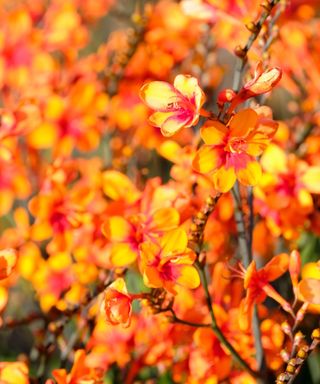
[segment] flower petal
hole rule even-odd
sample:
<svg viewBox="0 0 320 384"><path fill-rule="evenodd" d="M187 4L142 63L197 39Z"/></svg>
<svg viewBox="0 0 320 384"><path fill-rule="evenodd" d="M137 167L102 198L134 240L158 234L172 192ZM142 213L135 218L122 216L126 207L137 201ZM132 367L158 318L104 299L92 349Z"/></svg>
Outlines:
<svg viewBox="0 0 320 384"><path fill-rule="evenodd" d="M303 300L311 304L320 305L320 280L318 279L307 278L301 280L298 286L300 295Z"/></svg>
<svg viewBox="0 0 320 384"><path fill-rule="evenodd" d="M192 266L188 265L182 265L174 268L178 276L176 280L177 283L183 286L188 288L193 289L197 288L200 284L200 279L199 274L196 268Z"/></svg>
<svg viewBox="0 0 320 384"><path fill-rule="evenodd" d="M0 250L0 280L7 278L13 271L14 268L17 262L17 253L15 250L10 248L11 249L6 249Z"/></svg>
<svg viewBox="0 0 320 384"><path fill-rule="evenodd" d="M130 244L124 243L118 243L120 244L115 244L112 246L110 258L112 264L116 267L122 267L132 263L136 260L137 256L137 252L133 249L131 248Z"/></svg>
<svg viewBox="0 0 320 384"><path fill-rule="evenodd" d="M174 81L174 86L181 94L189 99L195 106L197 110L199 110L203 104L205 100L205 96L202 90L199 86L198 81L195 77L180 74L178 75L177 75Z"/></svg>
<svg viewBox="0 0 320 384"><path fill-rule="evenodd" d="M170 115L163 123L160 128L162 133L164 137L169 137L175 134L180 130L185 127L189 127L197 123L194 119L194 115L190 114L188 110L181 112L177 113L173 113L171 117Z"/></svg>
<svg viewBox="0 0 320 384"><path fill-rule="evenodd" d="M233 186L236 180L236 176L235 171L233 167L226 168L225 166L224 166L220 168L212 175L214 185L216 189L220 192L224 193L229 191Z"/></svg>
<svg viewBox="0 0 320 384"><path fill-rule="evenodd" d="M320 167L316 166L312 166L307 169L307 170L302 177L302 181L304 185L308 190L309 192L314 193L320 193Z"/></svg>
<svg viewBox="0 0 320 384"><path fill-rule="evenodd" d="M180 216L178 211L174 208L161 208L154 212L151 223L149 224L148 229L151 231L167 231L176 228L179 224L180 220Z"/></svg>
<svg viewBox="0 0 320 384"><path fill-rule="evenodd" d="M201 136L201 137L206 144L213 145L219 145L223 144L225 138L228 131L228 130L225 125L219 122L219 121L215 121L209 126L202 127L200 132Z"/></svg>
<svg viewBox="0 0 320 384"><path fill-rule="evenodd" d="M183 229L179 228L167 232L163 237L162 237L160 242L161 248L161 253L164 257L173 253L181 253L185 251L187 247L188 239L188 237L186 233Z"/></svg>
<svg viewBox="0 0 320 384"><path fill-rule="evenodd" d="M140 95L141 99L145 102L147 106L157 111L168 111L172 110L172 105L181 101L181 97L175 90L173 86L166 82L160 81L155 81L148 83L143 86L140 91Z"/></svg>
<svg viewBox="0 0 320 384"><path fill-rule="evenodd" d="M270 260L263 268L266 273L267 273L268 277L268 281L272 281L276 279L286 272L288 270L289 266L289 259L290 261L289 255L285 253L280 253L282 254L277 255Z"/></svg>
<svg viewBox="0 0 320 384"><path fill-rule="evenodd" d="M105 237L113 241L123 241L127 240L132 232L132 228L128 221L123 218L124 217L118 216L115 216L111 217L102 225L101 230Z"/></svg>
<svg viewBox="0 0 320 384"><path fill-rule="evenodd" d="M258 119L258 114L253 110L249 108L241 111L236 114L231 120L229 125L230 127L230 136L233 137L243 137L248 135L255 127L257 123Z"/></svg>
<svg viewBox="0 0 320 384"><path fill-rule="evenodd" d="M257 161L253 160L248 162L247 163L245 168L242 168L236 169L236 175L240 183L246 186L252 186L256 185L259 181L261 177L262 173L261 167L259 163Z"/></svg>
<svg viewBox="0 0 320 384"><path fill-rule="evenodd" d="M217 169L221 166L222 162L223 151L221 149L217 148L207 145L203 145L196 154L192 164L193 168L198 172L203 173L207 173L213 171Z"/></svg>

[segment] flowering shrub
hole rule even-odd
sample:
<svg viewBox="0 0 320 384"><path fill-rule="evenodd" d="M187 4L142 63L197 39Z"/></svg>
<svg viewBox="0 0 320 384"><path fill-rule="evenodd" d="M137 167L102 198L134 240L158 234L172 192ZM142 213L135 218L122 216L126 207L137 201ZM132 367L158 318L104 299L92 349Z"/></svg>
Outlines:
<svg viewBox="0 0 320 384"><path fill-rule="evenodd" d="M0 91L0 384L20 384L185 383L190 384L319 383L320 305L320 111L319 106L320 2L312 0L217 1L211 0L17 0L0 2Z"/></svg>

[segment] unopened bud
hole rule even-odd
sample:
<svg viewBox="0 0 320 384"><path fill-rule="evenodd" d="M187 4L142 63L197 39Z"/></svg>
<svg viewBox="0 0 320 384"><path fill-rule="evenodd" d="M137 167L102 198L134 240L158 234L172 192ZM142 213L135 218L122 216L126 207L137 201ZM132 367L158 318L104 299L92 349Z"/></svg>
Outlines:
<svg viewBox="0 0 320 384"><path fill-rule="evenodd" d="M297 353L297 357L301 359L305 359L308 355L309 348L308 346L304 346L300 348Z"/></svg>
<svg viewBox="0 0 320 384"><path fill-rule="evenodd" d="M281 324L281 328L286 335L290 336L292 332L291 329L291 328L288 322L284 321L286 322L284 322Z"/></svg>
<svg viewBox="0 0 320 384"><path fill-rule="evenodd" d="M259 30L258 26L253 22L250 22L245 25L248 30L253 33L257 33Z"/></svg>
<svg viewBox="0 0 320 384"><path fill-rule="evenodd" d="M263 7L266 11L270 12L272 8L272 5L268 2L270 1L265 0L263 1L262 1L260 5L262 6L260 7Z"/></svg>
<svg viewBox="0 0 320 384"><path fill-rule="evenodd" d="M285 350L281 350L280 355L283 360L283 361L287 363L288 362L290 357L289 353Z"/></svg>
<svg viewBox="0 0 320 384"><path fill-rule="evenodd" d="M311 338L316 340L320 341L320 328L316 328L318 329L314 329L311 335Z"/></svg>
<svg viewBox="0 0 320 384"><path fill-rule="evenodd" d="M304 338L305 337L301 331L299 331L295 334L294 339L294 343L295 345L299 345Z"/></svg>
<svg viewBox="0 0 320 384"><path fill-rule="evenodd" d="M222 105L226 103L226 102L230 102L236 97L236 93L231 89L223 89L219 94L217 99L218 105Z"/></svg>
<svg viewBox="0 0 320 384"><path fill-rule="evenodd" d="M246 57L247 51L243 48L240 46L236 46L235 50L234 51L235 55L240 58L242 58Z"/></svg>

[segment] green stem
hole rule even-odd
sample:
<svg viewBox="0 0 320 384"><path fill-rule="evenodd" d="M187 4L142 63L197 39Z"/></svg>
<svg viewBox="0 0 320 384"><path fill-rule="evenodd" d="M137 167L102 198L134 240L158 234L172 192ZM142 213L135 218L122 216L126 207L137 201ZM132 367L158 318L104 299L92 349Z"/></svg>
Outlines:
<svg viewBox="0 0 320 384"><path fill-rule="evenodd" d="M208 283L205 270L203 265L197 260L196 263L204 290L207 304L210 313L211 321L211 328L222 345L229 351L233 358L240 366L254 377L256 378L260 376L245 362L223 334L217 323L213 309L211 297L209 292Z"/></svg>

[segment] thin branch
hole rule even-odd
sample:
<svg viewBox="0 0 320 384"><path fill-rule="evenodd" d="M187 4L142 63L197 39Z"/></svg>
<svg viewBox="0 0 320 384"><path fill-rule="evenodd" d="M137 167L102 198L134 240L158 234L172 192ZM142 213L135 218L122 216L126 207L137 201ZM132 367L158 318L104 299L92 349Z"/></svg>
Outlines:
<svg viewBox="0 0 320 384"><path fill-rule="evenodd" d="M243 262L244 267L247 269L252 260L252 249L253 227L254 222L253 201L253 192L251 187L248 192L249 213L250 215L248 233L245 223L245 218L242 206L241 204L240 187L238 182L236 182L233 192L235 207L235 217L238 235L238 241L240 252ZM266 364L265 360L260 327L260 322L256 304L254 307L252 322L252 327L256 353L256 358L259 371L262 372L262 377L266 372Z"/></svg>
<svg viewBox="0 0 320 384"><path fill-rule="evenodd" d="M214 312L211 297L209 292L208 283L204 266L197 260L196 263L204 290L207 304L209 311L211 319L211 328L222 345L229 351L233 358L240 366L254 377L257 378L259 377L258 373L253 370L241 357L238 353L226 338L223 334L217 323Z"/></svg>
<svg viewBox="0 0 320 384"><path fill-rule="evenodd" d="M167 310L170 311L172 315L172 318L170 319L172 323L177 323L193 327L200 328L210 328L211 326L211 322L210 324L196 323L185 320L182 319L177 317L175 312L172 307Z"/></svg>

